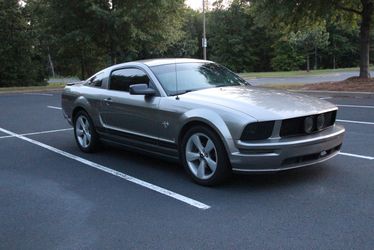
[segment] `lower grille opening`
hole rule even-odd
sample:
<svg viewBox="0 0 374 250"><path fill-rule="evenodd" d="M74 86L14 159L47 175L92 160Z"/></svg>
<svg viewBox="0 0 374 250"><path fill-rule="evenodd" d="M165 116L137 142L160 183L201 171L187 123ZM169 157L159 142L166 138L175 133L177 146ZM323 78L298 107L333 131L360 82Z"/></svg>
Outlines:
<svg viewBox="0 0 374 250"><path fill-rule="evenodd" d="M239 152L242 154L269 154L276 153L276 151L271 149L239 149Z"/></svg>
<svg viewBox="0 0 374 250"><path fill-rule="evenodd" d="M295 157L288 158L284 160L283 159L282 166L286 165L290 165L302 163L307 162L316 161L316 160L324 158L340 150L341 146L341 144L333 148L316 153L312 154L299 156Z"/></svg>

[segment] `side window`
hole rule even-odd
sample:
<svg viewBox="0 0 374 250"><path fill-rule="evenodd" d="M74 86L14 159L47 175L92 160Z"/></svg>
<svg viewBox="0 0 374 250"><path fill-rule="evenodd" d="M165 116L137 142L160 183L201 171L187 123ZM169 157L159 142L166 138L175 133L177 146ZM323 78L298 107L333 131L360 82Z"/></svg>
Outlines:
<svg viewBox="0 0 374 250"><path fill-rule="evenodd" d="M105 74L104 73L100 73L90 78L88 82L89 86L94 87L100 87L102 86L102 82L104 78Z"/></svg>
<svg viewBox="0 0 374 250"><path fill-rule="evenodd" d="M147 75L141 70L134 68L128 68L126 69L121 69L113 71L110 78L110 84L109 89L114 90L124 91L128 92L129 91L129 87L130 85L143 83L144 84L149 84L149 79Z"/></svg>

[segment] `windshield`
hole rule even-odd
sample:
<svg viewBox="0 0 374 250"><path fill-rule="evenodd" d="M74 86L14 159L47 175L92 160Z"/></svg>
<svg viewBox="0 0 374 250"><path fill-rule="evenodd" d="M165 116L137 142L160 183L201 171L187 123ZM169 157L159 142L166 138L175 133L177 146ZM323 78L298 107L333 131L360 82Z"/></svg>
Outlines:
<svg viewBox="0 0 374 250"><path fill-rule="evenodd" d="M198 63L182 63L153 66L151 69L161 84L167 94L170 95L182 94L188 92L206 88L220 87L231 86L248 85L248 83L237 75L220 65L213 63L200 62Z"/></svg>

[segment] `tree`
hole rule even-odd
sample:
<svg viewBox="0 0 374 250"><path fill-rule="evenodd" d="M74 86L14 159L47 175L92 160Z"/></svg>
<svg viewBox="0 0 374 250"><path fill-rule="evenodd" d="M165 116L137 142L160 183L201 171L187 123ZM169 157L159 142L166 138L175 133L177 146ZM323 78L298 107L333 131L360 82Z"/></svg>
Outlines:
<svg viewBox="0 0 374 250"><path fill-rule="evenodd" d="M202 20L201 13L190 8L184 8L183 11L182 18L181 35L179 40L168 46L167 50L160 55L160 57L185 57L200 58L202 53L201 47L202 27Z"/></svg>
<svg viewBox="0 0 374 250"><path fill-rule="evenodd" d="M125 1L119 0L36 0L28 0L26 5L30 10L35 29L38 30L39 40L45 56L53 59L56 71L64 75L80 75L81 78L85 78L99 69L109 65L131 60L155 57L163 54L168 48L181 39L183 33L180 29L182 25L181 15L184 5L184 0Z"/></svg>
<svg viewBox="0 0 374 250"><path fill-rule="evenodd" d="M130 1L112 0L109 6L100 5L92 9L97 17L101 17L95 21L97 30L97 23L100 23L104 42L109 49L112 64L124 61L154 57L158 56L166 51L173 44L180 40L183 34L181 31L184 0L165 0L143 1Z"/></svg>
<svg viewBox="0 0 374 250"><path fill-rule="evenodd" d="M374 11L374 0L301 0L249 0L255 8L262 21L277 23L282 22L286 22L295 25L305 22L315 22L328 16L342 16L346 19L355 18L359 18L360 32L360 78L370 78L369 67L370 37L370 33L372 26L372 18Z"/></svg>
<svg viewBox="0 0 374 250"><path fill-rule="evenodd" d="M279 71L284 71L299 70L301 65L302 65L306 62L304 55L299 52L290 42L288 36L283 36L278 40L274 43L273 48L274 46L274 56L271 60L271 65L274 70Z"/></svg>
<svg viewBox="0 0 374 250"><path fill-rule="evenodd" d="M35 45L35 41L33 35L30 31L30 26L27 21L24 9L17 0L0 0L0 42L0 86L20 86L40 84L44 84L44 78L43 63L39 53L38 49Z"/></svg>
<svg viewBox="0 0 374 250"><path fill-rule="evenodd" d="M94 30L93 15L89 10L92 2L98 3L98 0L94 0L90 1L86 0L79 1L65 0L28 0L25 7L28 11L29 15L29 21L32 31L36 34L40 50L48 65L52 74L52 69L58 74L69 76L75 76L79 75L81 78L85 78L106 65L107 57L104 49L98 46L94 38L99 36L99 30Z"/></svg>
<svg viewBox="0 0 374 250"><path fill-rule="evenodd" d="M326 26L326 29L329 34L329 45L325 48L323 52L326 56L325 56L328 66L329 67L334 69L338 67L348 67L359 64L359 49L356 45L358 44L359 30L356 25L347 24L343 22L329 21Z"/></svg>
<svg viewBox="0 0 374 250"><path fill-rule="evenodd" d="M326 32L325 28L320 26L316 26L303 31L291 32L289 39L290 43L295 47L302 51L302 52L306 57L307 67L307 71L310 72L310 54L314 53L315 56L314 69L317 69L317 50L325 48L328 45L329 33Z"/></svg>
<svg viewBox="0 0 374 250"><path fill-rule="evenodd" d="M252 14L248 9L249 7L246 1L234 0L231 5L227 9L217 3L216 8L208 14L207 23L208 53L209 59L216 61L225 65L231 69L238 72L247 71L256 71L263 70L269 69L271 44L269 42L273 39L269 39L269 35L265 27L261 27L255 24Z"/></svg>

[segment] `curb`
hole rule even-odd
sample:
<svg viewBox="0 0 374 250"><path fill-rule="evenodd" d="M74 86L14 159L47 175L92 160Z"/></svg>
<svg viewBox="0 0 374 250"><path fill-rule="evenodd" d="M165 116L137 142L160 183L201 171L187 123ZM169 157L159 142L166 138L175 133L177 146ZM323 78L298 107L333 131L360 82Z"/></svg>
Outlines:
<svg viewBox="0 0 374 250"><path fill-rule="evenodd" d="M363 92L345 91L333 91L315 90L297 90L289 89L288 91L300 93L311 94L327 94L331 96L353 96L370 98L373 97L374 99L374 92Z"/></svg>
<svg viewBox="0 0 374 250"><path fill-rule="evenodd" d="M19 90L8 90L0 91L0 95L5 94L11 94L34 93L40 93L51 92L62 91L63 89L63 87L59 88L55 88L45 89L33 89L29 90L25 89Z"/></svg>

